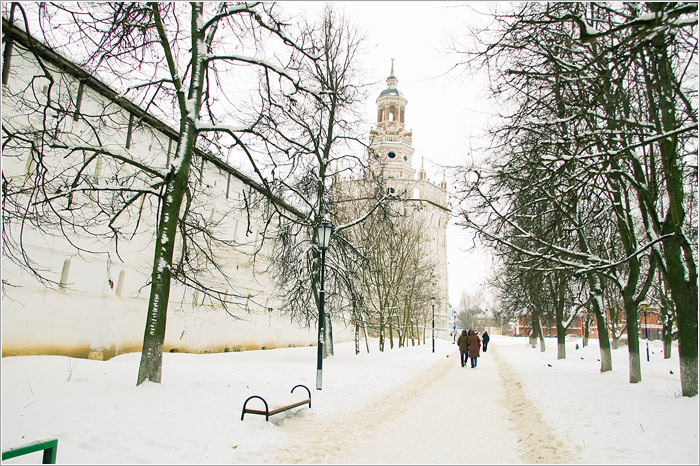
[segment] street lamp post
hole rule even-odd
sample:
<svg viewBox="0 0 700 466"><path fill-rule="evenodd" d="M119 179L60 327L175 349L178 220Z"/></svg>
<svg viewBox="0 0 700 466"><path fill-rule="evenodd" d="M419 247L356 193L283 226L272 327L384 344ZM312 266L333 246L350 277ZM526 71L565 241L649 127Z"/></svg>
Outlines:
<svg viewBox="0 0 700 466"><path fill-rule="evenodd" d="M436 299L435 297L431 297L432 313L432 351L434 354L435 350L435 307Z"/></svg>
<svg viewBox="0 0 700 466"><path fill-rule="evenodd" d="M322 390L322 372L323 350L323 341L325 333L325 291L324 286L325 270L325 253L328 246L333 229L333 225L328 220L323 220L317 227L317 243L321 253L320 283L319 300L318 333L316 389Z"/></svg>

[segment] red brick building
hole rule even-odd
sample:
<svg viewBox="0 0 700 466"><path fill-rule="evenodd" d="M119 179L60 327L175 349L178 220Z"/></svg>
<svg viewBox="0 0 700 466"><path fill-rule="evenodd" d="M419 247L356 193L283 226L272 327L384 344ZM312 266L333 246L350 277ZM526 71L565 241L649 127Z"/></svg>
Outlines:
<svg viewBox="0 0 700 466"><path fill-rule="evenodd" d="M647 338L652 341L662 339L663 325L661 317L658 311L650 309L646 313L640 310L638 324L640 338ZM584 333L586 322L588 322L588 336L591 338L598 338L598 332L596 320L592 313L589 315L586 310L582 313L575 317L571 325L566 328L566 334L582 337ZM532 330L532 326L528 315L521 315L516 321L509 324L508 336L512 336L518 334L525 336L529 336ZM551 322L551 325L543 321L542 324L542 331L544 335L556 335L557 331L555 322ZM621 312L618 316L617 331L625 334L625 319ZM610 312L606 309L606 319L609 323L611 319Z"/></svg>

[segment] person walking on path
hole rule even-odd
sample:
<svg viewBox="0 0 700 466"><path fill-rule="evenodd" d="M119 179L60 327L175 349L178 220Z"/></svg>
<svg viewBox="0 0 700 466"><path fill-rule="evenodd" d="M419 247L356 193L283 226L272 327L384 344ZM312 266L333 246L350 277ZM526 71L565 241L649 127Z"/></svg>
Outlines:
<svg viewBox="0 0 700 466"><path fill-rule="evenodd" d="M483 351L486 352L487 350L488 343L490 339L490 338L487 331L484 331L483 336L482 334Z"/></svg>
<svg viewBox="0 0 700 466"><path fill-rule="evenodd" d="M462 330L461 334L457 341L459 347L460 353L461 367L465 366L467 362L468 352L468 336L466 330Z"/></svg>
<svg viewBox="0 0 700 466"><path fill-rule="evenodd" d="M471 363L471 368L475 368L477 365L477 360L479 356L481 347L481 341L478 335L472 330L470 330L468 336L468 351Z"/></svg>

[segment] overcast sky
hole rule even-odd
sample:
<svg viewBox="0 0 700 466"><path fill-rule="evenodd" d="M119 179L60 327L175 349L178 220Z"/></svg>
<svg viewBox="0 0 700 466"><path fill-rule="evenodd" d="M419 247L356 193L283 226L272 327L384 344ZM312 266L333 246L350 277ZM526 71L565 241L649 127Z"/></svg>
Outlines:
<svg viewBox="0 0 700 466"><path fill-rule="evenodd" d="M451 35L464 35L467 24L485 21L486 16L478 12L487 10L486 2L384 1L337 1L332 3L367 34L362 66L368 74L367 78L374 82L366 107L367 123L372 125L376 116L376 98L386 86L386 78L390 74L392 57L399 89L409 101L406 110L406 127L413 130L414 168L419 169L422 158L430 181L439 182L443 175L442 165L462 164L469 156L477 156L481 135L485 130L488 120L495 112L484 98L484 81L481 77L447 72L456 64L460 57L446 53ZM451 223L448 232L449 303L457 307L463 290L476 291L488 272L489 259L482 254L464 252L472 243L472 237ZM324 2L281 2L284 6L296 9L320 10ZM448 180L448 190L453 186Z"/></svg>

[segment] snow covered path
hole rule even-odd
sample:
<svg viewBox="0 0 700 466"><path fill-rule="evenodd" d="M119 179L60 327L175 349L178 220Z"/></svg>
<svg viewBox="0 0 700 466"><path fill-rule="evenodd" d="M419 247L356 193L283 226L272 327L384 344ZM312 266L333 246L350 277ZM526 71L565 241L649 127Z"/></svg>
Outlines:
<svg viewBox="0 0 700 466"><path fill-rule="evenodd" d="M281 446L278 457L269 463L402 464L460 464L569 463L576 462L571 453L541 419L538 411L526 398L521 387L507 363L498 358L496 347L483 354L476 369L460 367L459 354L456 350L434 367L417 375L398 389L374 400L368 405L337 419L309 421L309 417L284 420L284 431L289 443Z"/></svg>

